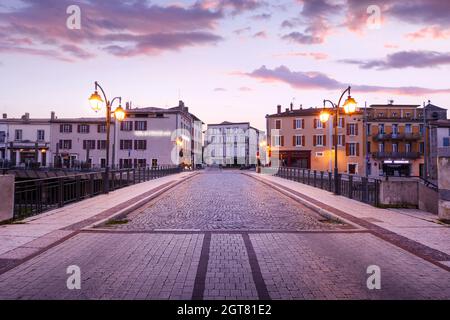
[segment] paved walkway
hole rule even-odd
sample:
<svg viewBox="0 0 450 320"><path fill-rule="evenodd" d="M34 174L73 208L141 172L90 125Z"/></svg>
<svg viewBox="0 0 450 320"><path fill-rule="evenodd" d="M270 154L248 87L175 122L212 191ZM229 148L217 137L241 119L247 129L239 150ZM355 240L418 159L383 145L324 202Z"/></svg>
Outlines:
<svg viewBox="0 0 450 320"><path fill-rule="evenodd" d="M324 200L323 208L331 210L330 204L337 206L332 213L338 216L345 214L343 223L325 219L311 207L294 200L301 194L293 189L302 186L292 185L292 189L282 189L281 184L294 182L265 176L265 184L238 171L206 171L178 185L137 209L129 213L125 224L108 224L85 228L68 239L0 274L0 298L13 299L428 299L450 299L450 273L445 266L401 246L408 238L399 235L377 225L367 211L372 207L354 202L363 213L358 218L347 213L352 203L317 189L308 191L316 205ZM67 266L77 265L81 271L81 290L67 289ZM381 269L381 290L372 290L367 287L368 267L376 265ZM405 219L411 224L425 221L405 214L381 211L386 215L378 219ZM430 257L447 254L419 243L421 249L430 248ZM396 228L401 223L393 221Z"/></svg>
<svg viewBox="0 0 450 320"><path fill-rule="evenodd" d="M310 186L296 182L273 176L253 173L247 173L251 176L265 181L270 184L275 184L296 192L306 200L313 199L315 203L321 207L331 207L338 210L330 210L339 217L341 212L361 220L353 220L357 223L369 222L371 224L418 242L429 247L443 252L450 255L450 226L440 223L435 215L423 211L412 209L384 209L378 208L341 196L337 196L332 193Z"/></svg>
<svg viewBox="0 0 450 320"><path fill-rule="evenodd" d="M40 251L41 249L65 239L75 231L77 231L84 227L118 213L128 210L141 201L144 201L153 194L183 180L192 174L192 172L187 172L179 174L172 175L138 184L111 192L107 195L101 195L35 216L25 219L16 224L0 225L0 259L21 259ZM0 263L0 272L2 267Z"/></svg>

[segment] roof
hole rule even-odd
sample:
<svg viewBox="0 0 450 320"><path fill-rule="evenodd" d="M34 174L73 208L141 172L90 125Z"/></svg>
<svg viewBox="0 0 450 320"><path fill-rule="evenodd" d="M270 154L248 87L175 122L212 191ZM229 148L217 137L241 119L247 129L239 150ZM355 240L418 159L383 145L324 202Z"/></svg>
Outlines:
<svg viewBox="0 0 450 320"><path fill-rule="evenodd" d="M223 121L222 123L214 124L208 124L208 126L221 126L228 125L226 126L233 125L242 125L244 124L250 126L250 122L235 122Z"/></svg>
<svg viewBox="0 0 450 320"><path fill-rule="evenodd" d="M34 123L39 124L46 123L50 124L50 120L48 117L47 119L43 118L26 119L18 118L8 118L4 119L0 119L0 123L5 123L24 124L32 124Z"/></svg>
<svg viewBox="0 0 450 320"><path fill-rule="evenodd" d="M424 107L427 109L436 110L445 110L447 109L443 108L437 106L430 103Z"/></svg>
<svg viewBox="0 0 450 320"><path fill-rule="evenodd" d="M286 111L279 113L268 115L266 115L266 118L270 118L289 117L293 117L312 116L318 116L324 108L314 108L310 107L312 108L302 109L295 109ZM354 113L359 114L363 112L361 111L359 111Z"/></svg>
<svg viewBox="0 0 450 320"><path fill-rule="evenodd" d="M416 108L420 107L420 105L416 105L398 104L372 104L374 105L370 105L369 108L387 108L385 107L392 108Z"/></svg>
<svg viewBox="0 0 450 320"><path fill-rule="evenodd" d="M428 123L432 126L434 126L442 128L450 128L450 120L446 120L440 119L442 120L438 120L430 122Z"/></svg>

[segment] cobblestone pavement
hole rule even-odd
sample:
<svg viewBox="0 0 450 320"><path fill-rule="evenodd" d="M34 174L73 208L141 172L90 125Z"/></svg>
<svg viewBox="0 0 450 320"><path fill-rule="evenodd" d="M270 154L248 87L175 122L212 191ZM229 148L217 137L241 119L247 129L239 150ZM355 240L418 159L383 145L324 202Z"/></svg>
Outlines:
<svg viewBox="0 0 450 320"><path fill-rule="evenodd" d="M237 173L220 172L212 174L203 174L185 183L156 199L149 205L133 214L129 224L106 230L84 231L10 270L0 274L0 299L259 299L450 299L450 273L439 267L367 232L356 232L316 221L318 217L290 199ZM78 265L81 271L81 290L69 290L66 284L68 277L67 266ZM381 290L367 289L367 268L373 265L379 266L381 271ZM250 201L254 206L243 204L248 213L240 212L245 217L239 217L239 207L235 199ZM197 214L204 218L221 217L223 224L204 222ZM249 230L233 230L233 221ZM209 203L220 204L208 210ZM151 231L167 227L167 231ZM221 191L233 190L230 195ZM264 232L255 229L273 229ZM271 202L264 205L270 195ZM193 199L201 203L194 206ZM171 227L184 230L172 231ZM190 231L191 227L202 231Z"/></svg>
<svg viewBox="0 0 450 320"><path fill-rule="evenodd" d="M127 230L182 229L221 230L246 230L253 229L262 230L266 229L275 230L306 230L335 229L343 226L321 222L323 218L313 211L271 188L235 171L227 172L215 171L199 175L176 187L169 193L165 193L156 201L152 202L128 217L129 223L115 226L116 229Z"/></svg>

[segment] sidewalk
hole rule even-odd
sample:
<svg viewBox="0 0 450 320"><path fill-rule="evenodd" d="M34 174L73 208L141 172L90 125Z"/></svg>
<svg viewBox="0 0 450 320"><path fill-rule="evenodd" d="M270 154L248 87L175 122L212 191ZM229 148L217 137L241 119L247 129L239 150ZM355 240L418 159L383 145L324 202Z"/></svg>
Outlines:
<svg viewBox="0 0 450 320"><path fill-rule="evenodd" d="M111 192L106 195L101 195L75 203L23 220L16 224L0 225L0 260L20 260L34 256L43 250L59 243L79 232L82 228L103 222L114 216L121 215L143 204L166 190L196 174L196 172L184 172L137 184Z"/></svg>
<svg viewBox="0 0 450 320"><path fill-rule="evenodd" d="M341 196L337 196L327 191L300 183L269 175L252 173L244 173L268 184L285 191L315 206L320 208L334 216L351 222L369 230L376 232L379 237L386 237L386 241L390 241L394 235L398 235L397 240L403 237L410 240L406 247L411 245L416 246L424 245L419 251L427 251L425 255L433 256L434 260L450 266L450 227L447 225L439 224L437 217L429 213L418 210L398 209L385 209L377 208L367 204ZM437 252L432 252L434 248Z"/></svg>

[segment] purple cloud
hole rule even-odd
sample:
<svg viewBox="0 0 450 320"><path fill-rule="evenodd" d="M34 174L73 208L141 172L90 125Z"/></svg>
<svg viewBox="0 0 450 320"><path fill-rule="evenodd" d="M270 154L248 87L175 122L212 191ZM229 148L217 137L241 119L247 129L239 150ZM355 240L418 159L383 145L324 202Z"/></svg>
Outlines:
<svg viewBox="0 0 450 320"><path fill-rule="evenodd" d="M252 36L255 38L267 38L268 35L267 34L265 31L261 31L256 33Z"/></svg>
<svg viewBox="0 0 450 320"><path fill-rule="evenodd" d="M260 13L262 14L258 14L251 17L251 19L256 20L264 21L269 20L271 19L272 15L269 13Z"/></svg>
<svg viewBox="0 0 450 320"><path fill-rule="evenodd" d="M379 70L394 69L401 69L410 67L415 68L423 68L436 67L442 65L450 64L450 53L444 53L433 51L403 51L390 54L384 59L370 60L353 60L349 59L345 60L341 60L341 62L359 65L363 69L375 69Z"/></svg>
<svg viewBox="0 0 450 320"><path fill-rule="evenodd" d="M240 74L267 82L279 82L288 84L294 88L298 89L309 90L321 89L324 90L339 90L346 87L348 84L340 82L320 72L312 72L292 71L285 66L280 66L274 69L269 69L265 66L261 66L260 68L248 73L240 73ZM353 84L352 87L354 92L371 93L383 93L403 95L410 95L415 96L419 95L445 93L450 93L450 89L433 89L418 87L390 87L366 85L357 85Z"/></svg>
<svg viewBox="0 0 450 320"><path fill-rule="evenodd" d="M197 3L190 5L150 5L147 1L141 0L124 1L88 0L83 1L61 0L45 0L39 1L23 0L24 6L13 8L7 12L0 12L0 34L7 34L8 38L0 37L0 47L4 51L47 56L69 61L94 57L96 47L103 47L109 53L122 55L154 54L167 50L178 50L184 47L213 44L223 39L212 32L224 15L222 11L208 9ZM69 30L66 26L66 8L73 4L78 4L81 9L81 30Z"/></svg>

